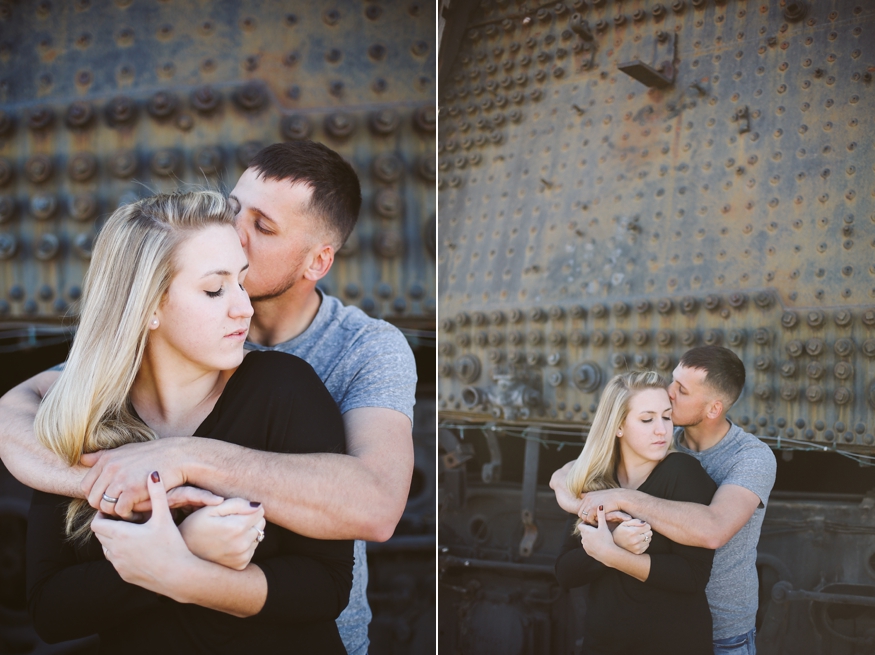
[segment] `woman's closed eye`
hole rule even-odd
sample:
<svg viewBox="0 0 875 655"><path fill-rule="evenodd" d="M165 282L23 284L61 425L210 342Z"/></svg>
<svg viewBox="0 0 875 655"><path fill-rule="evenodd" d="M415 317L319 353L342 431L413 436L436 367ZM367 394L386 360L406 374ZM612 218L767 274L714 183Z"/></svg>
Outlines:
<svg viewBox="0 0 875 655"><path fill-rule="evenodd" d="M223 294L224 290L224 287L220 287L217 291L205 291L205 292L208 297L213 298L219 297ZM242 284L241 287L242 289Z"/></svg>

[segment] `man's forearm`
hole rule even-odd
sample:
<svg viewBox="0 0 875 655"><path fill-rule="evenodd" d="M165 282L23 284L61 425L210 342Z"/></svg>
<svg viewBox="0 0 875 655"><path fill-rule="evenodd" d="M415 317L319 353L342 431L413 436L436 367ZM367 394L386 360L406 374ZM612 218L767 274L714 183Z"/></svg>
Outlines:
<svg viewBox="0 0 875 655"><path fill-rule="evenodd" d="M715 545L721 539L723 531L710 507L702 504L661 499L636 491L624 490L619 498L619 509L650 524L653 530L680 544L714 549L723 543Z"/></svg>
<svg viewBox="0 0 875 655"><path fill-rule="evenodd" d="M281 454L252 450L232 444L206 439L191 438L185 447L191 453L184 466L187 482L227 498L240 497L263 503L267 520L305 536L320 539L359 539L381 541L389 538L400 516L390 490L361 458L339 454Z"/></svg>
<svg viewBox="0 0 875 655"><path fill-rule="evenodd" d="M0 458L14 477L24 484L32 488L69 497L85 497L79 485L88 469L80 465L70 467L53 453L38 442L33 429L33 423L42 396L40 386L32 378L11 390L0 399Z"/></svg>

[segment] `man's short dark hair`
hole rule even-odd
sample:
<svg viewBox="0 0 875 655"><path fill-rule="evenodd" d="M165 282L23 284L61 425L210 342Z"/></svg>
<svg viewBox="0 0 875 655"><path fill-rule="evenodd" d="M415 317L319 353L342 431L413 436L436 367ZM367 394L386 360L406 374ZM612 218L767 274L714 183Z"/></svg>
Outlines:
<svg viewBox="0 0 875 655"><path fill-rule="evenodd" d="M743 363L735 353L725 347L709 345L690 349L681 356L679 364L685 368L700 369L706 371L705 382L726 397L728 404L727 408L736 402L742 391L745 383L745 371Z"/></svg>
<svg viewBox="0 0 875 655"><path fill-rule="evenodd" d="M308 184L313 190L309 211L323 218L329 227L340 239L338 248L344 243L355 227L361 204L361 190L359 180L352 166L337 153L322 144L307 139L273 144L262 149L249 161L249 168L256 169L258 177L265 179Z"/></svg>

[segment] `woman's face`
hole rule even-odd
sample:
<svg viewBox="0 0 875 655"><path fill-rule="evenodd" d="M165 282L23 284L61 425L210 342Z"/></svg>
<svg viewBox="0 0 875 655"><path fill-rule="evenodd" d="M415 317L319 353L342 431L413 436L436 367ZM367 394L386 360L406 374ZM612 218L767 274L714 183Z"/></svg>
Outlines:
<svg viewBox="0 0 875 655"><path fill-rule="evenodd" d="M228 370L240 365L243 357L243 347L253 310L243 284L249 265L234 228L230 225L213 225L195 232L179 246L176 255L178 269L155 316L158 321L156 328L150 320L150 349L166 357L192 363L206 370Z"/></svg>
<svg viewBox="0 0 875 655"><path fill-rule="evenodd" d="M672 409L667 391L662 389L646 389L635 394L629 401L629 411L626 419L618 433L621 455L626 463L650 461L660 461L664 458L669 447L673 429L671 415Z"/></svg>

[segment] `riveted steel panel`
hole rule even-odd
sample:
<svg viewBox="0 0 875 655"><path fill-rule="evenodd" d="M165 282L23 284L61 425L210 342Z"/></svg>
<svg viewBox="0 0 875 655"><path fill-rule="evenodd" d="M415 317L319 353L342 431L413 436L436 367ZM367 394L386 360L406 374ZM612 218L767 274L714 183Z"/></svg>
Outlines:
<svg viewBox="0 0 875 655"><path fill-rule="evenodd" d="M432 3L215 3L107 2L3 3L0 100L0 317L45 319L62 316L78 296L95 229L119 203L187 182L231 187L254 152L264 144L307 136L326 143L352 162L363 184L363 209L360 222L324 284L327 289L372 314L427 325L434 313L434 47L435 11Z"/></svg>
<svg viewBox="0 0 875 655"><path fill-rule="evenodd" d="M655 369L669 376L682 353L694 345L723 344L741 356L747 371L747 387L729 416L775 449L779 462L774 508L769 508L760 547L762 652L864 652L875 617L862 599L843 615L831 600L808 602L771 599L775 582L791 580L796 592L872 594L870 491L875 450L875 200L872 116L875 6L855 0L758 2L733 0L519 2L488 0L476 6L449 2L442 32L438 134L439 417L441 422L441 583L448 592L440 614L448 650L478 647L477 652L581 652L583 600L559 591L551 572L564 523L547 491L531 517L524 491L579 453L602 389L612 375L630 369ZM540 463L534 475L526 464L532 440L540 442ZM808 525L828 507L837 512L835 526ZM784 529L793 520L810 527ZM775 559L789 562L777 574ZM803 553L812 537L818 546Z"/></svg>
<svg viewBox="0 0 875 655"><path fill-rule="evenodd" d="M747 390L731 415L753 432L872 453L875 404L875 270L872 266L874 214L871 99L875 43L864 36L875 18L875 9L852 2L817 3L791 23L778 6L745 2L684 4L682 12L655 3L605 3L601 7L550 5L539 9L493 4L473 16L442 97L439 141L441 332L441 410L514 419L521 410L549 421L585 423L600 386L586 382L596 366L602 383L618 369L654 367L668 374L685 348L718 342L737 350L750 371ZM539 399L526 406L502 405L463 391L472 386L495 392L497 374L509 374L521 380L529 376ZM636 60L670 71L671 87L647 86L619 66ZM573 30L584 19L590 24L589 41Z"/></svg>

